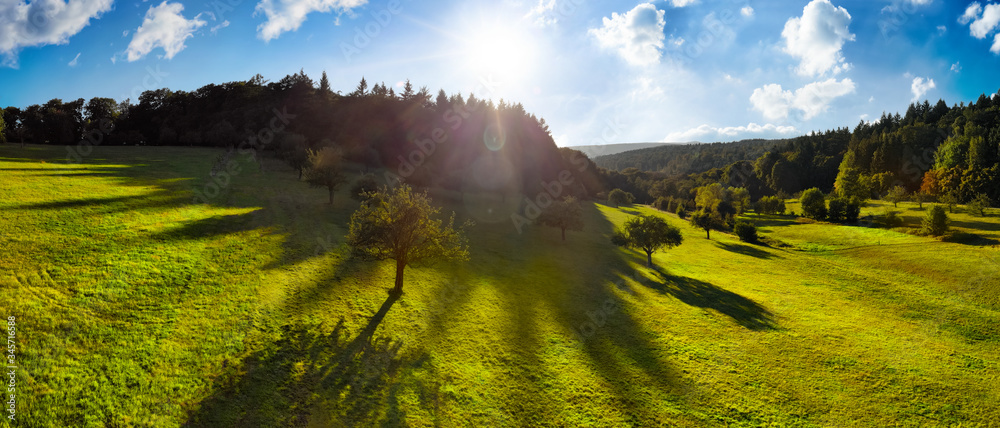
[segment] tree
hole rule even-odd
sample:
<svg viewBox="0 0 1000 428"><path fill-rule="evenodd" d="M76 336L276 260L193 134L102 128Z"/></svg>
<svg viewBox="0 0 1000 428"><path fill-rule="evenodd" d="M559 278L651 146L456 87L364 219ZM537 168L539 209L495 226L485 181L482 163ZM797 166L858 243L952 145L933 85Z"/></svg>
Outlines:
<svg viewBox="0 0 1000 428"><path fill-rule="evenodd" d="M454 212L446 223L433 218L440 213L440 208L432 207L427 193L416 193L406 184L392 189L385 187L369 195L362 205L351 217L347 241L354 255L367 259L382 260L392 259L396 261L395 285L391 293L398 296L402 294L404 270L408 265L424 262L429 263L440 260L468 260L468 247L463 228L472 226L472 222L467 222L460 228L454 228Z"/></svg>
<svg viewBox="0 0 1000 428"><path fill-rule="evenodd" d="M886 200L893 203L896 208L899 202L907 200L908 194L906 189L898 185L891 188L885 197Z"/></svg>
<svg viewBox="0 0 1000 428"><path fill-rule="evenodd" d="M552 203L548 208L546 208L536 220L540 224L561 229L562 239L564 242L566 238L566 229L577 231L583 230L582 208L577 199L571 196L565 196L563 200Z"/></svg>
<svg viewBox="0 0 1000 428"><path fill-rule="evenodd" d="M714 183L708 186L701 187L696 190L696 207L709 211L716 211L720 203L721 203L727 199L727 193L720 183Z"/></svg>
<svg viewBox="0 0 1000 428"><path fill-rule="evenodd" d="M991 201L989 197L985 194L979 194L973 198L966 206L971 212L978 213L979 216L985 216L987 208L991 207Z"/></svg>
<svg viewBox="0 0 1000 428"><path fill-rule="evenodd" d="M760 199L757 203L756 211L760 214L784 214L786 209L784 200L775 196L768 196Z"/></svg>
<svg viewBox="0 0 1000 428"><path fill-rule="evenodd" d="M957 194L953 191L944 194L939 197L939 202L947 207L950 213L954 213L954 208L959 202Z"/></svg>
<svg viewBox="0 0 1000 428"><path fill-rule="evenodd" d="M279 134L278 151L279 156L285 160L292 168L298 171L300 181L303 177L304 171L309 166L308 147L305 137L299 134Z"/></svg>
<svg viewBox="0 0 1000 428"><path fill-rule="evenodd" d="M931 200L931 195L922 191L917 191L912 194L912 200L918 203L918 209L923 209L923 203Z"/></svg>
<svg viewBox="0 0 1000 428"><path fill-rule="evenodd" d="M949 220L945 211L940 205L934 205L928 211L922 223L922 230L926 233L933 236L939 236L947 232Z"/></svg>
<svg viewBox="0 0 1000 428"><path fill-rule="evenodd" d="M734 231L741 241L751 243L757 242L758 238L756 227L752 223L742 220L737 220L734 226Z"/></svg>
<svg viewBox="0 0 1000 428"><path fill-rule="evenodd" d="M634 196L630 193L624 191L620 189L613 189L608 195L608 202L616 206L617 207L623 205L628 205L632 204L634 200Z"/></svg>
<svg viewBox="0 0 1000 428"><path fill-rule="evenodd" d="M685 219L687 213L683 203L679 203L677 206L675 214L681 219Z"/></svg>
<svg viewBox="0 0 1000 428"><path fill-rule="evenodd" d="M823 220L826 216L827 212L825 198L822 192L817 188L812 188L803 192L800 199L801 208L804 216L818 220Z"/></svg>
<svg viewBox="0 0 1000 428"><path fill-rule="evenodd" d="M710 239L710 230L715 227L721 224L721 220L716 213L702 209L692 214L690 220L691 224L706 231L706 239Z"/></svg>
<svg viewBox="0 0 1000 428"><path fill-rule="evenodd" d="M321 78L319 84L319 90L321 94L326 95L332 94L332 90L325 70L322 73Z"/></svg>
<svg viewBox="0 0 1000 428"><path fill-rule="evenodd" d="M615 234L612 238L612 242L620 246L640 249L647 254L647 267L652 267L652 253L665 248L669 249L681 244L683 240L680 230L659 216L645 215L629 219Z"/></svg>
<svg viewBox="0 0 1000 428"><path fill-rule="evenodd" d="M3 114L0 114L0 144L6 143L6 133L5 124L3 116Z"/></svg>
<svg viewBox="0 0 1000 428"><path fill-rule="evenodd" d="M367 95L368 85L366 80L363 76L355 90L349 95L356 97L363 97Z"/></svg>
<svg viewBox="0 0 1000 428"><path fill-rule="evenodd" d="M732 205L736 210L737 215L743 214L751 209L751 199L749 191L745 188L739 187L731 190Z"/></svg>
<svg viewBox="0 0 1000 428"><path fill-rule="evenodd" d="M346 181L342 173L342 158L340 153L335 149L331 147L325 147L318 151L312 150L308 150L308 158L309 162L304 174L306 181L313 187L326 187L329 192L329 204L333 203L335 190Z"/></svg>
<svg viewBox="0 0 1000 428"><path fill-rule="evenodd" d="M357 200L363 200L367 194L378 190L378 185L373 174L363 174L359 179L354 182L351 188L351 198Z"/></svg>

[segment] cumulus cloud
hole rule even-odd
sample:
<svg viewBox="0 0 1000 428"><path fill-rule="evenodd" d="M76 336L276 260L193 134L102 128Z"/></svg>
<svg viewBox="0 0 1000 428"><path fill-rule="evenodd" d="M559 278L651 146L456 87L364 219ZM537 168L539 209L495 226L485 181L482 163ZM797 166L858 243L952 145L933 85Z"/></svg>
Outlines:
<svg viewBox="0 0 1000 428"><path fill-rule="evenodd" d="M931 78L926 79L919 77L913 79L911 86L911 91L915 97L910 101L917 101L921 99L930 89L934 89L936 86L935 82Z"/></svg>
<svg viewBox="0 0 1000 428"><path fill-rule="evenodd" d="M850 33L851 15L842 7L835 6L828 0L814 0L804 7L802 17L793 17L786 22L782 35L785 40L784 52L800 60L797 73L804 76L818 76L829 72L837 74L850 68L841 51L845 42L855 40L855 35Z"/></svg>
<svg viewBox="0 0 1000 428"><path fill-rule="evenodd" d="M671 3L673 7L678 8L684 7L695 4L699 1L697 0L670 0L670 4Z"/></svg>
<svg viewBox="0 0 1000 428"><path fill-rule="evenodd" d="M189 20L184 18L181 13L185 7L179 3L169 3L165 1L160 4L149 8L141 25L134 31L132 39L126 50L127 60L131 62L141 59L154 49L158 47L163 48L165 52L165 58L170 59L186 47L185 40L193 36L193 32L207 23L197 16Z"/></svg>
<svg viewBox="0 0 1000 428"><path fill-rule="evenodd" d="M92 18L99 18L101 14L111 9L113 0L70 0L66 2L59 0L36 0L29 3L8 0L0 2L0 53L3 57L3 65L17 68L17 59L20 48L68 43L70 37L78 33L89 24Z"/></svg>
<svg viewBox="0 0 1000 428"><path fill-rule="evenodd" d="M762 134L786 136L798 132L794 126L781 126L770 124L760 125L755 123L751 123L745 126L727 127L713 127L706 124L684 131L670 133L662 140L665 142L685 142L699 140L703 139L708 140L714 140L724 138L731 138L742 135L754 134L758 136Z"/></svg>
<svg viewBox="0 0 1000 428"><path fill-rule="evenodd" d="M649 65L659 63L665 39L663 31L666 24L664 17L665 12L657 9L652 3L644 3L623 14L613 13L611 18L603 18L603 27L588 31L598 40L601 47L615 50L629 63L633 65Z"/></svg>
<svg viewBox="0 0 1000 428"><path fill-rule="evenodd" d="M1000 28L1000 4L988 4L984 7L978 2L972 2L966 9L963 15L959 18L958 22L964 25L968 24L972 36L978 39L985 39L992 33ZM995 54L1000 54L1000 34L996 34L990 50Z"/></svg>
<svg viewBox="0 0 1000 428"><path fill-rule="evenodd" d="M255 14L263 13L267 21L258 26L258 37L265 41L277 38L284 32L297 30L306 19L307 15L314 12L326 13L332 11L345 12L366 4L368 0L262 0L255 6Z"/></svg>
<svg viewBox="0 0 1000 428"><path fill-rule="evenodd" d="M755 10L749 5L742 8L741 7L740 13L745 17L749 17L747 18L754 16Z"/></svg>
<svg viewBox="0 0 1000 428"><path fill-rule="evenodd" d="M750 100L754 110L760 111L767 120L778 120L787 118L793 110L801 112L803 120L809 120L828 110L830 103L836 99L855 91L855 83L850 79L837 80L832 78L825 81L811 83L794 91L784 90L779 84L769 84L754 90Z"/></svg>

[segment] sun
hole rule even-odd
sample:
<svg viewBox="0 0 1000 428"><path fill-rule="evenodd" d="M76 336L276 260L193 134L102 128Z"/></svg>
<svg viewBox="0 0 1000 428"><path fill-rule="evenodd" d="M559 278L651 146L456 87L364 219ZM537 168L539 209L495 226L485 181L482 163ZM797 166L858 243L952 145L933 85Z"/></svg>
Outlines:
<svg viewBox="0 0 1000 428"><path fill-rule="evenodd" d="M465 34L468 36L464 57L469 69L483 78L490 78L514 81L521 81L530 76L533 71L536 62L537 44L524 30L514 27L505 27L498 25L493 25L471 30Z"/></svg>

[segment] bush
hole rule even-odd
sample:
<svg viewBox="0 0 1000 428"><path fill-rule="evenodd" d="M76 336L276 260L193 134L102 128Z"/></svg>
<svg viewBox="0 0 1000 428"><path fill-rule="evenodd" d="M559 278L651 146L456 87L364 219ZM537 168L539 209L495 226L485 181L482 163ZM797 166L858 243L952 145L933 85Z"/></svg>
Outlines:
<svg viewBox="0 0 1000 428"><path fill-rule="evenodd" d="M685 208L683 204L678 204L677 208L676 209L676 215L681 219L685 219L687 214Z"/></svg>
<svg viewBox="0 0 1000 428"><path fill-rule="evenodd" d="M987 195L983 194L979 194L970 201L966 206L970 212L976 215L981 216L985 216L987 208L991 207L991 200Z"/></svg>
<svg viewBox="0 0 1000 428"><path fill-rule="evenodd" d="M630 193L624 191L620 189L613 189L608 195L608 203L616 206L627 205L632 204L634 200L634 196Z"/></svg>
<svg viewBox="0 0 1000 428"><path fill-rule="evenodd" d="M737 220L733 229L735 233L742 242L754 243L758 241L757 229L752 223L742 220Z"/></svg>
<svg viewBox="0 0 1000 428"><path fill-rule="evenodd" d="M784 214L786 209L784 200L774 196L762 197L757 203L756 210L759 214Z"/></svg>
<svg viewBox="0 0 1000 428"><path fill-rule="evenodd" d="M829 202L829 209L827 213L827 219L832 222L843 223L856 223L860 214L860 201L856 199L849 199L841 197L834 197Z"/></svg>
<svg viewBox="0 0 1000 428"><path fill-rule="evenodd" d="M670 207L672 203L672 198L671 198L661 196L656 199L652 205L652 207L661 211L669 211Z"/></svg>
<svg viewBox="0 0 1000 428"><path fill-rule="evenodd" d="M922 231L933 236L940 236L947 232L949 220L945 211L944 208L939 205L934 205L927 213L922 223Z"/></svg>
<svg viewBox="0 0 1000 428"><path fill-rule="evenodd" d="M887 228L894 228L899 227L903 225L903 220L896 211L887 210L879 217L878 222L883 226Z"/></svg>
<svg viewBox="0 0 1000 428"><path fill-rule="evenodd" d="M800 200L804 216L818 220L823 220L827 215L826 201L822 192L817 188L812 188L803 192Z"/></svg>

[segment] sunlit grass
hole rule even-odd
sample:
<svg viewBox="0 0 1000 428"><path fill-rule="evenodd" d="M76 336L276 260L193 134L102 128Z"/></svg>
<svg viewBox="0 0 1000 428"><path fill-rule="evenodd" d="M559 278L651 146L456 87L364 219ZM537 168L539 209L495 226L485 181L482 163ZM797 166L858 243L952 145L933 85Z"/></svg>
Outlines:
<svg viewBox="0 0 1000 428"><path fill-rule="evenodd" d="M391 305L367 346L355 340L387 298L394 270L390 264L353 260L343 242L350 213L358 206L342 188L331 207L323 189L311 189L280 163L268 162L263 173L250 164L209 204L192 204L192 189L204 189L215 150L169 148L99 148L83 165L65 165L56 148L0 146L0 216L0 315L18 316L22 364L18 413L27 426L434 426L889 426L988 425L998 419L997 351L1000 340L996 250L988 245L966 245L873 228L804 223L789 217L748 215L766 237L787 247L746 244L720 231L710 238L680 219L645 207L586 206L584 232L568 232L564 243L557 229L532 226L519 233L512 223L466 207L487 196L434 193L446 210L481 221L470 230L471 261L408 268L403 298ZM611 230L636 213L662 215L684 232L683 245L654 255L655 269L646 268L644 254L611 246ZM1000 219L953 214L958 228L989 238L1000 229ZM905 202L899 208L910 225L923 213ZM862 211L883 209L878 201Z"/></svg>

